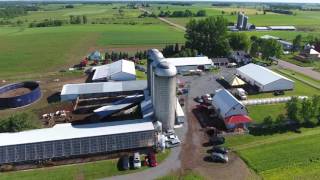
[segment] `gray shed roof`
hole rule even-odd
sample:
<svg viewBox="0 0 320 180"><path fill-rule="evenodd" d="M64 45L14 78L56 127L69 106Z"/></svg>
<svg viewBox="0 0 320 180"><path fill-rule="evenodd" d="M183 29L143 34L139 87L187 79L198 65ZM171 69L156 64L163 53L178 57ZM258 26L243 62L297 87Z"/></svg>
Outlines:
<svg viewBox="0 0 320 180"><path fill-rule="evenodd" d="M231 109L237 105L240 104L243 106L243 104L233 96L230 92L225 89L217 89L213 98L212 104L217 108L219 108L220 112L220 114L227 114L230 110Z"/></svg>

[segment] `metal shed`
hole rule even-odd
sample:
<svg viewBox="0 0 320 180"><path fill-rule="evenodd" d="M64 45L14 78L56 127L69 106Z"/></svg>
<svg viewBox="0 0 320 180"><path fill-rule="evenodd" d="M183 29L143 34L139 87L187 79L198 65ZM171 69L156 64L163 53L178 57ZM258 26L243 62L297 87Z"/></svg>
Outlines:
<svg viewBox="0 0 320 180"><path fill-rule="evenodd" d="M241 67L237 69L237 73L239 77L251 85L254 86L258 87L260 92L269 92L279 90L292 90L294 87L294 81L291 80L264 67L254 64L249 64Z"/></svg>

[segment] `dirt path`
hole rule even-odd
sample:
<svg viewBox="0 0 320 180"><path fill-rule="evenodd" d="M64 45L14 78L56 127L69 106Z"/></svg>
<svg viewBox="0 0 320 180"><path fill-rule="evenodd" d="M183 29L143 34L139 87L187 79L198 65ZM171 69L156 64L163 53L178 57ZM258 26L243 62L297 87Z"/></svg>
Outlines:
<svg viewBox="0 0 320 180"><path fill-rule="evenodd" d="M296 65L282 60L278 60L278 65L281 67L293 70L294 71L298 72L305 75L317 80L320 80L320 73L315 71L310 68L306 67L301 67Z"/></svg>
<svg viewBox="0 0 320 180"><path fill-rule="evenodd" d="M180 30L185 31L186 31L186 28L185 27L178 24L174 23L171 21L169 21L169 20L162 17L157 17L159 20L172 26ZM145 9L141 8L140 9L141 11L146 12L149 14L151 14L153 13Z"/></svg>

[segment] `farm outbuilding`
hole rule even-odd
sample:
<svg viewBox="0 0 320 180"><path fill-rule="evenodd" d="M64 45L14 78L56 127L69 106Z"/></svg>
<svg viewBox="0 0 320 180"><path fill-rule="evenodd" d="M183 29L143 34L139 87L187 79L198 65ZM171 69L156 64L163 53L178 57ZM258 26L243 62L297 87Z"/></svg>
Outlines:
<svg viewBox="0 0 320 180"><path fill-rule="evenodd" d="M116 81L124 81L135 80L136 78L135 66L133 62L132 61L124 60L119 60L115 62L113 62L113 63L95 67L92 68L93 73L92 81L107 81L111 80Z"/></svg>
<svg viewBox="0 0 320 180"><path fill-rule="evenodd" d="M254 64L249 64L241 67L237 69L237 72L238 76L249 84L253 86L257 87L260 92L268 92L280 90L292 90L294 87L294 81L291 80L279 74L272 71L267 68Z"/></svg>
<svg viewBox="0 0 320 180"><path fill-rule="evenodd" d="M190 57L172 58L165 58L164 60L169 63L176 67L178 73L181 72L185 71L194 70L198 69L207 70L212 68L213 64L212 60L205 56L201 57Z"/></svg>
<svg viewBox="0 0 320 180"><path fill-rule="evenodd" d="M61 93L61 101L69 101L76 100L78 97L83 96L93 97L101 95L107 96L113 94L127 94L125 93L129 92L132 94L140 93L147 89L147 81L145 80L138 80L134 81L129 81L107 82L89 83L71 84L67 84L63 86Z"/></svg>
<svg viewBox="0 0 320 180"><path fill-rule="evenodd" d="M94 61L98 61L102 60L102 56L100 52L99 51L95 51L91 53L90 53L87 58L89 59L87 60Z"/></svg>
<svg viewBox="0 0 320 180"><path fill-rule="evenodd" d="M217 90L216 90L212 103L218 113L219 113L220 117L224 119L231 116L238 115L247 115L248 113L246 107L238 100L228 91L225 89L219 89Z"/></svg>
<svg viewBox="0 0 320 180"><path fill-rule="evenodd" d="M155 129L152 122L140 119L136 120L118 121L100 123L73 125L69 123L63 124L59 124L51 128L32 130L14 133L0 133L0 164L27 162L59 158L64 158L109 152L128 149L132 149L146 147L152 147L155 143Z"/></svg>

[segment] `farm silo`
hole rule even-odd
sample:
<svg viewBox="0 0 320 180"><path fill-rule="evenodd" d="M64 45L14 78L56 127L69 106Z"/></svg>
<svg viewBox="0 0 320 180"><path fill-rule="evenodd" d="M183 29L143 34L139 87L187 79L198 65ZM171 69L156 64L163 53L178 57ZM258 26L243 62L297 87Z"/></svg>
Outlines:
<svg viewBox="0 0 320 180"><path fill-rule="evenodd" d="M175 117L176 103L176 76L177 72L176 67L169 63L165 61L161 61L163 62L158 63L155 69L154 74L154 93L155 107L154 105L156 119L162 123L162 126L164 131L171 130L174 128Z"/></svg>
<svg viewBox="0 0 320 180"><path fill-rule="evenodd" d="M243 21L243 25L242 29L245 30L247 29L248 21L248 16L244 16Z"/></svg>
<svg viewBox="0 0 320 180"><path fill-rule="evenodd" d="M162 53L157 49L150 49L149 51L148 49L147 56L148 56L147 59L147 77L149 93L151 93L151 85L152 77L151 79L152 75L152 63L156 61L156 62L160 62L160 61L165 58L164 57Z"/></svg>
<svg viewBox="0 0 320 180"><path fill-rule="evenodd" d="M243 27L244 15L243 13L239 13L238 16L237 23L237 27L240 31Z"/></svg>

